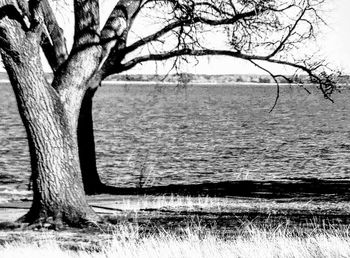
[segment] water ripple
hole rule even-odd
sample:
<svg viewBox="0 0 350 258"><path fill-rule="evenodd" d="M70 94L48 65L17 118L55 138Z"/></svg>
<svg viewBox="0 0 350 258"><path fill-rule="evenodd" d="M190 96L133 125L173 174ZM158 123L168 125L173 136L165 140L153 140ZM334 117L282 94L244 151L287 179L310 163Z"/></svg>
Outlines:
<svg viewBox="0 0 350 258"><path fill-rule="evenodd" d="M108 85L98 90L94 104L94 113L98 166L102 179L107 183L120 186L134 186L138 184L142 173L146 185L161 185L172 184L228 181L233 180L269 180L285 178L350 178L350 146L349 114L350 107L349 90L335 96L335 104L325 101L315 88L312 95L307 95L304 90L290 87L283 87L279 103L272 113L268 112L275 98L275 88L271 86L219 86L189 86L183 89L172 87L158 87L141 85L125 86ZM9 85L1 85L2 91L0 98L0 182L5 183L27 184L29 178L30 165L25 132L21 124L13 94Z"/></svg>

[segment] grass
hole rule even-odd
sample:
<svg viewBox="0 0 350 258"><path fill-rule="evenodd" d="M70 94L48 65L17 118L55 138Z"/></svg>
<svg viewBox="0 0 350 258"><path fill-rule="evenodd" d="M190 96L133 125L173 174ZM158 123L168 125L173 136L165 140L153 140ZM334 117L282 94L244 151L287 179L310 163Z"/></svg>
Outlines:
<svg viewBox="0 0 350 258"><path fill-rule="evenodd" d="M40 237L35 241L29 238L3 243L0 247L0 257L20 257L61 257L134 257L151 258L162 257L213 257L289 257L350 257L350 239L349 228L325 230L316 227L314 231L305 232L302 228L288 228L281 225L275 228L263 227L248 225L239 229L235 235L227 236L223 234L218 235L207 228L199 225L184 228L176 232L163 231L160 227L157 233L140 232L138 226L124 225L115 226L113 234L103 234L93 237L93 241L82 242L73 250L58 239L60 233L37 233Z"/></svg>
<svg viewBox="0 0 350 258"><path fill-rule="evenodd" d="M312 198L296 199L294 200L290 198L274 200L273 199L234 197L197 197L170 195L153 196L151 195L124 196L109 198L111 197L102 195L100 196L91 198L90 204L98 206L104 206L103 203L106 203L108 207L115 208L124 211L132 211L136 212L146 209L157 209L162 210L166 209L170 210L193 211L203 210L208 211L213 210L217 212L234 211L238 210L250 212L259 210L268 213L275 211L288 210L310 211L311 212L318 211L321 209L324 211L328 211L332 210L338 212L350 210L350 203L346 201L340 201L336 202L327 200L312 200Z"/></svg>
<svg viewBox="0 0 350 258"><path fill-rule="evenodd" d="M350 227L345 223L329 219L332 214L341 214L346 217L349 204L344 202L334 203L309 199L295 200L272 200L252 198L223 198L201 197L165 196L115 196L111 198L101 195L90 199L91 204L98 206L112 207L110 211L99 208L101 214L106 214L116 225L101 232L94 230L78 231L68 230L57 232L44 230L40 231L0 231L0 257L104 257L140 257L144 258L151 257L252 257L350 257ZM307 223L302 223L302 216L306 216ZM242 214L253 215L251 218ZM295 224L291 216L296 220Z"/></svg>

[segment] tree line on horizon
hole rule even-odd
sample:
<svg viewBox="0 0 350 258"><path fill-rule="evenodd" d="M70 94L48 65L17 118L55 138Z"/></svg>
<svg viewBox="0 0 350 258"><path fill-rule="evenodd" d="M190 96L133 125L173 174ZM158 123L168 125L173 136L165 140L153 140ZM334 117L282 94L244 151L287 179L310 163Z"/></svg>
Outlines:
<svg viewBox="0 0 350 258"><path fill-rule="evenodd" d="M175 74L170 74L166 75L162 74L119 74L113 75L105 79L107 81L135 82L148 82L153 81L155 82L176 83L237 83L241 82L246 83L269 83L275 84L274 80L268 75L256 74L203 74L181 73L177 73ZM309 77L305 75L303 76L298 76L294 78L290 75L285 75L286 78L290 78L290 81L282 77L278 79L279 83L290 83L291 80L294 83L301 83L306 84L311 83ZM340 84L350 84L350 75L338 75L336 81ZM6 72L0 72L0 80L9 80L8 76ZM54 76L53 73L46 73L47 80L52 80Z"/></svg>

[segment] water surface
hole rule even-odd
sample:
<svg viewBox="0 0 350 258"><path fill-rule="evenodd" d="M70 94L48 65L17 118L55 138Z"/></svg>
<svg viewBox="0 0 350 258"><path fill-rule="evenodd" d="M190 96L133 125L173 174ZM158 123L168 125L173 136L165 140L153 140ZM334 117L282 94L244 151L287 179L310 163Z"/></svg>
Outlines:
<svg viewBox="0 0 350 258"><path fill-rule="evenodd" d="M98 166L103 182L118 186L137 186L140 182L140 173L143 186L226 181L231 180L276 180L291 178L350 179L350 132L349 128L350 90L334 96L335 103L325 100L317 89L311 88L311 96L303 88L282 86L279 103L273 112L269 113L276 95L275 86L249 85L234 86L230 85L207 85L182 87L151 85L105 85L97 91L94 104L94 115ZM0 183L13 187L27 184L30 172L29 156L25 133L18 114L14 96L8 84L1 84L0 102Z"/></svg>

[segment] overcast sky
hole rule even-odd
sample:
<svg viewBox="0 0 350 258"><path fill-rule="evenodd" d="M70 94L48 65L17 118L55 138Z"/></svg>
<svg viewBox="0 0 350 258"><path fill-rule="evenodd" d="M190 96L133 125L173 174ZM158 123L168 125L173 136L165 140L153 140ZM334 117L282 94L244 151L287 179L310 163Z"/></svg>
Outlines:
<svg viewBox="0 0 350 258"><path fill-rule="evenodd" d="M325 19L329 26L323 30L322 34L319 38L317 43L320 49L320 54L324 55L333 67L342 69L346 73L350 74L350 17L349 13L350 7L350 0L327 0L331 3L329 10L325 15ZM184 70L185 72L215 74L224 74L237 73L241 74L258 73L263 73L262 71L255 68L247 62L225 57L205 57L200 59L200 63L195 66L189 64ZM163 68L163 65L144 64L136 67L128 73L167 73L169 68ZM104 17L105 15L114 8L112 6L104 5L104 9L100 10ZM72 26L69 25L64 29L71 32L67 34L72 34ZM112 3L115 1L101 0L102 3ZM289 72L281 68L277 68L278 72ZM67 21L67 24L72 24L71 21Z"/></svg>

